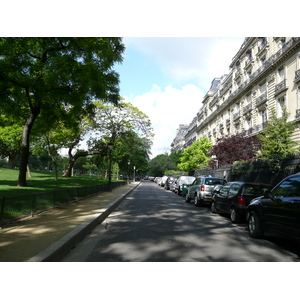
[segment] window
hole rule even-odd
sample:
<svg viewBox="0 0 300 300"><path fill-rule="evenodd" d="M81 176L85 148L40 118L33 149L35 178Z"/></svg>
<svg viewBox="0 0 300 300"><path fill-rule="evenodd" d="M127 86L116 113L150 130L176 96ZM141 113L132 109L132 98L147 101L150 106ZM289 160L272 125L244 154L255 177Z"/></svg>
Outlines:
<svg viewBox="0 0 300 300"><path fill-rule="evenodd" d="M283 66L281 69L278 69L277 76L278 83L282 82L285 78L284 70Z"/></svg>
<svg viewBox="0 0 300 300"><path fill-rule="evenodd" d="M283 112L285 107L285 97L280 97L277 102L277 117L280 118L283 116Z"/></svg>
<svg viewBox="0 0 300 300"><path fill-rule="evenodd" d="M294 177L296 178L291 178L286 180L279 185L273 192L273 196L278 197L298 196L300 196L300 177Z"/></svg>
<svg viewBox="0 0 300 300"><path fill-rule="evenodd" d="M235 196L238 192L240 188L240 185L238 184L232 184L229 190L228 196L231 197Z"/></svg>
<svg viewBox="0 0 300 300"><path fill-rule="evenodd" d="M223 186L220 190L219 196L220 195L222 197L226 197L228 193L230 186L230 184L227 184Z"/></svg>
<svg viewBox="0 0 300 300"><path fill-rule="evenodd" d="M252 97L251 93L245 97L247 97L247 103L250 104L252 100Z"/></svg>
<svg viewBox="0 0 300 300"><path fill-rule="evenodd" d="M265 93L266 91L266 83L264 83L259 86L260 94L261 95Z"/></svg>
<svg viewBox="0 0 300 300"><path fill-rule="evenodd" d="M250 130L248 129L252 128L252 121L251 116L249 119L248 117L245 121L245 130Z"/></svg>

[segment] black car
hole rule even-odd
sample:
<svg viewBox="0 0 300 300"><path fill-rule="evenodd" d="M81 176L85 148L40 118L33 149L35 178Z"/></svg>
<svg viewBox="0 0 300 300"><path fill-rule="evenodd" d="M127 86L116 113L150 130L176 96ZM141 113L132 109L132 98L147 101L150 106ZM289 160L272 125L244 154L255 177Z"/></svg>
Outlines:
<svg viewBox="0 0 300 300"><path fill-rule="evenodd" d="M300 240L300 173L298 173L287 177L278 184L268 193L263 196L253 200L248 207L248 228L250 236L257 238L263 237L264 233L271 233L293 239Z"/></svg>
<svg viewBox="0 0 300 300"><path fill-rule="evenodd" d="M231 221L234 223L238 223L246 219L247 207L253 199L258 197L264 195L266 191L270 191L272 187L267 184L248 182L241 182L238 181L234 182L230 182L224 185L219 191L215 191L211 208L212 213L226 213L230 214Z"/></svg>

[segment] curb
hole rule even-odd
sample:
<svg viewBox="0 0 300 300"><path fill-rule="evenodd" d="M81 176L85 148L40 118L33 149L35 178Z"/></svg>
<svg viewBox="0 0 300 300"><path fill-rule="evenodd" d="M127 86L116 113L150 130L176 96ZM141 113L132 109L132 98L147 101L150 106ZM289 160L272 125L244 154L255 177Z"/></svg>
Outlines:
<svg viewBox="0 0 300 300"><path fill-rule="evenodd" d="M91 217L76 227L70 232L47 248L31 258L28 262L57 262L66 254L80 241L88 234L98 225L102 223L117 206L137 187L141 184L139 183L131 189L119 197L111 203L104 208L101 209Z"/></svg>

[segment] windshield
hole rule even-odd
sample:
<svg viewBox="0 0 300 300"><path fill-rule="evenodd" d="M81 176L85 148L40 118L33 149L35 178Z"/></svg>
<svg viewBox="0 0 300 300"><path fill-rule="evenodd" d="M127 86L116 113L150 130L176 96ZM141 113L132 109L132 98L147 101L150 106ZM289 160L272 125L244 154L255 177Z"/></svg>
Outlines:
<svg viewBox="0 0 300 300"><path fill-rule="evenodd" d="M191 184L195 179L195 177L185 177L183 178L182 179L182 183L185 184Z"/></svg>
<svg viewBox="0 0 300 300"><path fill-rule="evenodd" d="M243 189L243 194L245 195L259 197L259 196L263 196L265 192L270 190L271 188L271 186L267 185L255 185L245 184L244 188Z"/></svg>

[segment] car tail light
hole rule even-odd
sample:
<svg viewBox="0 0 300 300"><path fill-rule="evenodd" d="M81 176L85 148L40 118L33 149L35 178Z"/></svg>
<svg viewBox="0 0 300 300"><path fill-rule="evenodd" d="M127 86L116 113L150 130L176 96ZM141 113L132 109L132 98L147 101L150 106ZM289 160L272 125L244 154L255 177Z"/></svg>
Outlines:
<svg viewBox="0 0 300 300"><path fill-rule="evenodd" d="M246 205L246 201L243 197L239 197L237 201L237 204Z"/></svg>
<svg viewBox="0 0 300 300"><path fill-rule="evenodd" d="M203 184L200 189L202 192L205 190L205 186Z"/></svg>

